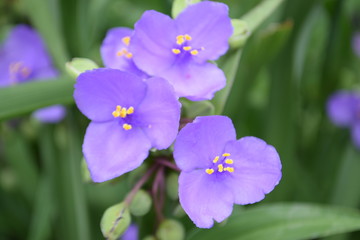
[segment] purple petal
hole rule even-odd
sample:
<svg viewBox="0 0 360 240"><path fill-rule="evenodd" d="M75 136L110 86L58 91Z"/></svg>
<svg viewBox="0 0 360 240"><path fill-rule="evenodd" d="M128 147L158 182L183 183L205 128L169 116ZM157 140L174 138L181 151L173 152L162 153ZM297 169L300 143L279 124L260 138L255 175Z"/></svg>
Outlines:
<svg viewBox="0 0 360 240"><path fill-rule="evenodd" d="M189 34L192 38L190 44L193 48L198 49L205 48L195 57L202 61L215 60L226 52L229 46L228 41L233 31L232 25L228 13L228 8L225 4L207 1L206 1L191 5L185 9L182 13L179 14L175 21L181 34Z"/></svg>
<svg viewBox="0 0 360 240"><path fill-rule="evenodd" d="M352 139L355 146L360 149L360 117L359 115L359 119L357 123L353 125L351 133L352 133ZM359 114L360 116L360 111Z"/></svg>
<svg viewBox="0 0 360 240"><path fill-rule="evenodd" d="M117 121L111 121L109 122L101 123L91 122L87 129L84 140L83 149L84 156L88 166L92 180L95 182L103 182L119 176L136 168L139 167L148 155L148 152L151 147L150 141L140 128L134 128L130 130L124 130Z"/></svg>
<svg viewBox="0 0 360 240"><path fill-rule="evenodd" d="M190 171L199 168L205 169L211 165L214 158L224 153L225 144L229 141L236 140L236 133L230 118L223 116L209 116L205 117L197 117L194 122L186 125L180 132L175 142L174 149L174 158L179 168L183 171Z"/></svg>
<svg viewBox="0 0 360 240"><path fill-rule="evenodd" d="M226 84L226 78L222 70L212 63L208 63L198 64L194 62L188 62L186 63L173 65L170 69L158 75L166 79L173 85L176 92L179 97L185 97L193 101L197 101L209 99L213 98L215 92L223 88Z"/></svg>
<svg viewBox="0 0 360 240"><path fill-rule="evenodd" d="M176 39L176 27L174 21L170 17L152 10L144 13L139 21L135 25L135 30L130 47L130 51L134 54L134 63L142 70L151 75L157 76L161 72L170 67L174 62L177 56L171 51Z"/></svg>
<svg viewBox="0 0 360 240"><path fill-rule="evenodd" d="M61 105L53 105L55 106L45 107L47 108L42 108L34 112L33 113L32 115L41 122L46 123L55 123L59 122L65 117L66 111L65 107Z"/></svg>
<svg viewBox="0 0 360 240"><path fill-rule="evenodd" d="M117 54L123 50L129 51L129 45L131 42L131 38L133 33L133 29L118 27L120 28L114 28L109 30L101 46L101 55L105 66L109 68L113 68L133 73L143 78L146 74L136 67L136 66L131 58L126 57L126 54L120 56ZM126 37L130 37L130 43L128 44L121 39Z"/></svg>
<svg viewBox="0 0 360 240"><path fill-rule="evenodd" d="M281 179L281 164L279 156L277 152L273 146L267 144L262 140L255 137L245 137L235 141L231 141L226 145L225 152L230 153L233 161L234 172L232 174L232 178L227 178L225 184L230 188L231 188L234 195L236 204L248 204L257 202L263 199L267 193L271 192Z"/></svg>
<svg viewBox="0 0 360 240"><path fill-rule="evenodd" d="M166 80L159 78L151 78L146 81L148 86L146 95L143 101L135 111L139 120L138 121L145 125L143 129L152 142L152 147L159 149L164 149L170 146L174 140L178 132L180 117L180 108L181 106L177 99L173 88Z"/></svg>
<svg viewBox="0 0 360 240"><path fill-rule="evenodd" d="M128 228L124 233L121 238L121 240L138 240L139 238L139 230L137 225L135 224L131 224Z"/></svg>
<svg viewBox="0 0 360 240"><path fill-rule="evenodd" d="M146 83L139 77L133 74L114 69L97 69L80 74L75 85L74 98L77 105L81 112L90 119L96 121L105 121L113 119L112 113L116 108L117 105L127 108L131 106L135 108L137 107L144 97L146 92Z"/></svg>
<svg viewBox="0 0 360 240"><path fill-rule="evenodd" d="M229 217L232 211L233 201L233 195L230 190L226 187L222 181L217 181L217 179L212 176L207 174L202 170L197 170L190 172L181 172L179 179L179 198L181 205L190 218L198 228L209 228L213 226L213 219L220 222Z"/></svg>
<svg viewBox="0 0 360 240"><path fill-rule="evenodd" d="M358 106L360 106L360 97L353 92L339 91L332 95L329 99L327 103L327 112L329 117L333 123L339 126L350 126L355 121L356 117L356 111Z"/></svg>

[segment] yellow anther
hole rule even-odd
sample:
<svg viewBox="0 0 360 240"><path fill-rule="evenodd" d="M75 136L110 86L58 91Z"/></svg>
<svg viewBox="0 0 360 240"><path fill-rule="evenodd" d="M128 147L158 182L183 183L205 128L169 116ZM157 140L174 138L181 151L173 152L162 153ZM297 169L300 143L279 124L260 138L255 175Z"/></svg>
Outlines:
<svg viewBox="0 0 360 240"><path fill-rule="evenodd" d="M22 67L20 71L23 77L28 77L30 75L31 71L29 68L25 67L23 67L23 69Z"/></svg>
<svg viewBox="0 0 360 240"><path fill-rule="evenodd" d="M117 56L119 56L119 57L124 55L128 54L128 53L127 49L123 48L121 50L117 52Z"/></svg>
<svg viewBox="0 0 360 240"><path fill-rule="evenodd" d="M198 50L192 50L190 53L193 55L197 55L199 53Z"/></svg>
<svg viewBox="0 0 360 240"><path fill-rule="evenodd" d="M121 106L117 105L116 108L115 112L114 110L112 114L115 118L120 116Z"/></svg>
<svg viewBox="0 0 360 240"><path fill-rule="evenodd" d="M234 168L232 167L227 167L223 169L225 170L223 171L234 172Z"/></svg>
<svg viewBox="0 0 360 240"><path fill-rule="evenodd" d="M226 157L230 156L230 153L226 153L222 154L222 156Z"/></svg>
<svg viewBox="0 0 360 240"><path fill-rule="evenodd" d="M185 33L184 38L189 41L193 39L192 38L190 35L186 34Z"/></svg>
<svg viewBox="0 0 360 240"><path fill-rule="evenodd" d="M224 170L224 168L222 164L219 164L218 166L218 170L219 172L223 172Z"/></svg>
<svg viewBox="0 0 360 240"><path fill-rule="evenodd" d="M227 164L233 164L233 160L231 159L226 159L225 162Z"/></svg>
<svg viewBox="0 0 360 240"><path fill-rule="evenodd" d="M131 37L127 36L122 38L122 42L127 46L129 46L130 42L130 38Z"/></svg>
<svg viewBox="0 0 360 240"><path fill-rule="evenodd" d="M121 108L120 112L119 116L120 114L120 117L125 118L127 114L127 109L125 108Z"/></svg>
<svg viewBox="0 0 360 240"><path fill-rule="evenodd" d="M182 50L176 49L172 49L172 52L175 54L179 54L181 51Z"/></svg>
<svg viewBox="0 0 360 240"><path fill-rule="evenodd" d="M133 54L129 52L126 54L126 58L131 59L133 56Z"/></svg>
<svg viewBox="0 0 360 240"><path fill-rule="evenodd" d="M126 112L127 114L131 114L134 113L134 108L133 107L129 107Z"/></svg>
<svg viewBox="0 0 360 240"><path fill-rule="evenodd" d="M206 173L210 175L210 174L214 173L214 169L206 169L206 171L205 169Z"/></svg>
<svg viewBox="0 0 360 240"><path fill-rule="evenodd" d="M123 128L126 130L128 130L132 129L132 126L129 124L123 124Z"/></svg>
<svg viewBox="0 0 360 240"><path fill-rule="evenodd" d="M178 35L176 38L177 41L175 42L179 45L180 45L184 43L185 41L184 36L182 35Z"/></svg>
<svg viewBox="0 0 360 240"><path fill-rule="evenodd" d="M182 48L186 51L192 50L190 49L193 47L190 46L186 46Z"/></svg>
<svg viewBox="0 0 360 240"><path fill-rule="evenodd" d="M219 156L216 156L213 161L213 163L215 163L219 160Z"/></svg>

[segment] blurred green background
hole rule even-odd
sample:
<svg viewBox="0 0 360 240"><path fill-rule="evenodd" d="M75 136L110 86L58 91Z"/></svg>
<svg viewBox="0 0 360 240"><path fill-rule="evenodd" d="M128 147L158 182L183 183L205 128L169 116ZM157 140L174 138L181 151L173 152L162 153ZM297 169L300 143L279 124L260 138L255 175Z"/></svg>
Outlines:
<svg viewBox="0 0 360 240"><path fill-rule="evenodd" d="M356 56L351 45L352 35L360 29L360 0L285 0L275 12L260 25L247 41L242 50L233 49L217 62L234 82L227 101L220 101L220 106L225 103L223 113L219 104L219 97L213 100L218 112L231 117L237 129L238 137L253 135L261 138L278 149L283 165L283 177L279 185L262 202L252 206L236 208L228 224L224 226L217 226L211 231L198 231L185 215L178 218L185 226L190 239L290 239L310 239L342 233L325 239L360 239L360 232L346 233L360 228L360 214L357 209L360 205L360 150L354 149L348 130L335 127L326 116L325 107L327 98L337 89L360 89L360 56ZM133 185L138 173L131 173L112 181L100 184L86 183L83 169L81 147L88 121L77 109L72 99L72 79L65 73L65 63L76 57L90 58L102 66L99 47L108 29L118 26L132 26L145 10L153 9L167 14L171 13L172 0L0 0L0 41L5 38L9 30L18 23L27 23L37 29L43 37L57 67L63 72L60 83L44 84L30 83L0 91L0 239L102 239L99 223L103 213L108 207L121 201ZM35 121L29 114L32 110L57 103L66 104L68 112L66 119L55 125L46 125ZM231 18L240 18L256 6L261 0L223 0L229 5ZM143 218L133 218L141 227L143 236L152 233L154 212ZM177 201L167 200L165 215L170 218L179 217L173 211ZM50 96L44 100L44 91Z"/></svg>

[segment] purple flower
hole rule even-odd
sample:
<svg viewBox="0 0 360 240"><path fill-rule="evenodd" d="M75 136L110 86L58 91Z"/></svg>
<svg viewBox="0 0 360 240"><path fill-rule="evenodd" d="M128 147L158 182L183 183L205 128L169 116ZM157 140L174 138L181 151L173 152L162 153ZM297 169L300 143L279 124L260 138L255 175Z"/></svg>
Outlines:
<svg viewBox="0 0 360 240"><path fill-rule="evenodd" d="M152 10L144 13L141 18L135 25L135 29L134 34L131 40L130 50L133 54L134 63L149 75L163 77L173 85L178 96L187 98L191 100L198 100L211 99L215 92L223 88L227 82L223 72L214 64L207 62L210 60L216 60L228 50L228 41L233 31L230 19L228 15L228 8L225 4L207 1L194 4L189 6L173 20L166 15Z"/></svg>
<svg viewBox="0 0 360 240"><path fill-rule="evenodd" d="M178 132L180 113L180 105L171 86L167 81L160 78L150 78L146 82L136 75L115 69L97 69L83 73L78 77L74 94L75 102L82 113L92 121L87 129L83 146L83 151L92 179L96 182L103 182L121 175L138 167L148 155L149 148L165 149L173 142Z"/></svg>
<svg viewBox="0 0 360 240"><path fill-rule="evenodd" d="M54 78L59 74L53 66L50 57L42 40L40 35L33 29L26 25L18 25L10 31L8 36L0 47L0 87L4 87L35 80L42 80ZM34 117L43 122L54 123L62 120L65 114L65 108L62 106L51 106L46 108L37 110L34 114Z"/></svg>
<svg viewBox="0 0 360 240"><path fill-rule="evenodd" d="M257 202L263 199L267 193L271 192L281 179L281 163L277 152L274 147L255 137L246 137L236 140L236 135L234 127L230 119L224 116L209 116L205 117L197 117L194 122L186 125L180 132L175 143L174 150L174 157L178 166L182 171L179 178L179 197L181 205L192 221L200 228L211 228L214 220L220 222L231 215L233 204L249 204Z"/></svg>
<svg viewBox="0 0 360 240"><path fill-rule="evenodd" d="M360 32L357 32L353 35L352 42L353 49L355 53L359 58L360 56Z"/></svg>
<svg viewBox="0 0 360 240"><path fill-rule="evenodd" d="M338 91L331 96L328 100L327 105L327 112L329 117L334 124L341 127L347 127L351 128L352 138L355 145L360 149L360 93L353 91Z"/></svg>
<svg viewBox="0 0 360 240"><path fill-rule="evenodd" d="M134 55L129 51L129 47L131 42L131 38L134 31L128 28L119 27L115 28L109 30L101 46L101 54L105 67L117 69L133 73L143 78L148 78L147 74L137 68L132 59Z"/></svg>
<svg viewBox="0 0 360 240"><path fill-rule="evenodd" d="M137 225L135 224L131 224L128 228L124 233L120 239L123 240L137 240L139 239L138 234L139 236L139 230Z"/></svg>

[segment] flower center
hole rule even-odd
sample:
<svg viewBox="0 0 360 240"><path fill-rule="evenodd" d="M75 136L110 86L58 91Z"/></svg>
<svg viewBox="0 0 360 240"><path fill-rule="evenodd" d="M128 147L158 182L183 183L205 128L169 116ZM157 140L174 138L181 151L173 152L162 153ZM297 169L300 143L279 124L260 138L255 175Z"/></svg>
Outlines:
<svg viewBox="0 0 360 240"><path fill-rule="evenodd" d="M19 77L23 79L25 79L30 76L31 72L31 69L25 66L24 65L22 62L14 62L9 65L9 68L10 78L16 82L18 79L19 81Z"/></svg>
<svg viewBox="0 0 360 240"><path fill-rule="evenodd" d="M214 168L207 168L205 171L206 173L210 175L214 173L216 170L221 173L224 172L234 172L234 167L231 167L232 163L233 165L233 160L227 157L230 157L230 153L223 153L222 156L223 157L220 162L222 163L217 164L219 162L220 158L221 157L217 156L213 159L212 163L216 164L218 165Z"/></svg>
<svg viewBox="0 0 360 240"><path fill-rule="evenodd" d="M176 38L176 44L180 46L172 49L172 52L177 55L183 52L188 52L192 55L194 56L199 54L199 50L200 51L205 49L202 47L199 49L194 49L189 43L192 39L192 37L190 35L186 34L182 35L178 35Z"/></svg>
<svg viewBox="0 0 360 240"><path fill-rule="evenodd" d="M112 115L115 117L113 118L118 118L118 117L126 119L125 118L129 115L130 115L134 113L134 108L132 107L126 108L119 105L117 105L115 111L112 112ZM130 124L125 123L122 125L123 129L128 130L132 129L132 125Z"/></svg>
<svg viewBox="0 0 360 240"><path fill-rule="evenodd" d="M131 59L133 56L134 55L130 52L129 52L127 48L130 44L130 40L131 40L130 36L127 36L122 38L122 42L124 43L126 47L124 47L115 54L119 57L123 56L129 59Z"/></svg>

